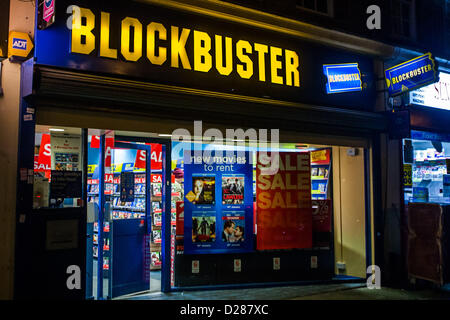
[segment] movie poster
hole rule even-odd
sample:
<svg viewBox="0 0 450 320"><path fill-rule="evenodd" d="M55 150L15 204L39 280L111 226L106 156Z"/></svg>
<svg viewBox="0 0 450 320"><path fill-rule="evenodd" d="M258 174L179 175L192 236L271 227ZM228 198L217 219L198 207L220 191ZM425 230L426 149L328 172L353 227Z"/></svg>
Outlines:
<svg viewBox="0 0 450 320"><path fill-rule="evenodd" d="M222 211L222 218L223 221L222 226L222 235L221 240L227 244L227 247L232 247L237 246L241 243L245 241L246 237L245 230L245 211Z"/></svg>
<svg viewBox="0 0 450 320"><path fill-rule="evenodd" d="M185 151L184 166L184 254L191 254L232 253L248 252L253 250L253 205L252 180L253 171L250 154L246 151L240 152L213 150L209 150L209 155L196 156L189 159L189 153Z"/></svg>
<svg viewBox="0 0 450 320"><path fill-rule="evenodd" d="M215 201L215 175L192 175L192 184L194 188L193 192L194 192L195 197L192 202L193 204L200 205L214 205Z"/></svg>
<svg viewBox="0 0 450 320"><path fill-rule="evenodd" d="M244 175L222 175L222 204L233 204L240 205L244 203Z"/></svg>
<svg viewBox="0 0 450 320"><path fill-rule="evenodd" d="M215 241L216 235L216 212L192 212L192 243L210 243Z"/></svg>

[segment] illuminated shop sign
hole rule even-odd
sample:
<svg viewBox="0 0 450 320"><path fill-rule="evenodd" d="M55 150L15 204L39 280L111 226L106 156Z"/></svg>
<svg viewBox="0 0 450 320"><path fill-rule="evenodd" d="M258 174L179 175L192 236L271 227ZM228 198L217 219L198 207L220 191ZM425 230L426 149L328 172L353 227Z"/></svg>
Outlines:
<svg viewBox="0 0 450 320"><path fill-rule="evenodd" d="M136 1L130 2L118 1L59 0L52 28L37 28L35 34L36 41L35 58L36 65L49 66L105 75L109 74L159 85L165 85L189 90L193 89L224 94L231 94L235 97L242 96L350 108L372 110L376 93L374 87L364 91L364 95L342 95L337 99L323 90L322 69L325 62L341 63L352 62L357 64L362 73L373 76L373 62L370 57L337 49L267 29L261 24L249 24L247 20L217 17L203 13L192 13L163 6ZM157 91L168 88L158 87ZM356 70L348 73L360 73ZM334 82L333 87L339 84Z"/></svg>
<svg viewBox="0 0 450 320"><path fill-rule="evenodd" d="M408 91L413 90L434 82L438 80L436 69L435 62L430 53L418 57L393 67L385 70L386 83L391 96L397 95Z"/></svg>
<svg viewBox="0 0 450 320"><path fill-rule="evenodd" d="M450 134L443 133L429 132L423 131L411 130L411 139L420 140L438 141L443 142L450 142Z"/></svg>
<svg viewBox="0 0 450 320"><path fill-rule="evenodd" d="M162 65L166 63L175 68L181 68L201 72L209 72L214 69L222 76L228 76L235 70L242 79L249 79L256 73L259 81L290 86L300 87L299 70L299 55L294 51L278 47L224 36L184 27L164 24L157 21L153 21L147 24L134 17L126 17L120 21L120 46L116 48L110 46L110 13L102 11L100 15L96 15L88 8L79 8L79 16L74 15L71 37L71 53L90 55L99 43L99 57L117 59L119 52L127 61L134 62L142 58L154 65ZM193 42L193 49L190 55L186 46L190 37ZM257 67L251 57L252 52L256 53L258 62ZM100 41L96 42L95 28L99 28ZM268 66L265 62L265 55L270 57ZM86 23L82 25L81 21L85 19Z"/></svg>
<svg viewBox="0 0 450 320"><path fill-rule="evenodd" d="M347 64L328 64L323 66L323 71L327 79L326 90L327 94L347 92L358 91L362 91L362 84L360 71L357 63L349 63Z"/></svg>
<svg viewBox="0 0 450 320"><path fill-rule="evenodd" d="M439 81L435 83L410 92L410 103L423 106L438 108L443 109L450 110L450 74L446 73L440 72L439 77Z"/></svg>

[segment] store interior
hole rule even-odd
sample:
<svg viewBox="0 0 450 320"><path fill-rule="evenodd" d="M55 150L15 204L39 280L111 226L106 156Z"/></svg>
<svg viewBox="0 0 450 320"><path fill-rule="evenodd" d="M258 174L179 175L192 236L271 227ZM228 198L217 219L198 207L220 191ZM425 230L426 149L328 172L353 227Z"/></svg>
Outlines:
<svg viewBox="0 0 450 320"><path fill-rule="evenodd" d="M133 263L126 261L114 263L112 253L113 241L119 241L113 235L114 223L120 221L143 221L149 217L148 221L151 226L143 237L145 244L138 243L135 252L116 253L115 258L125 260L130 259L139 252L139 264L143 264L149 287L142 291L161 292L161 268L162 262L161 237L162 221L166 211L164 206L162 189L164 184L162 168L163 159L162 144L170 141L170 135L165 134L124 131L87 130L88 136L87 157L84 157L81 128L36 125L35 152L34 208L81 206L80 198L52 199L51 192L51 170L72 171L80 171L87 170L87 205L88 219L87 269L89 298L98 299L98 271L103 272L103 298L113 298L116 294L112 294L112 280L122 268L129 268ZM365 148L355 147L302 143L280 143L278 151L301 152L307 151L311 153L311 196L313 207L313 226L322 232L313 233L313 245L315 249L330 250L334 256L335 274L361 278L365 278L367 252L366 243L368 235L366 234L367 214L367 182L365 168ZM180 155L172 152L171 157L172 168L171 172L172 192L170 196L171 208L171 237L177 236L177 208L176 203L184 200L183 164ZM105 171L104 198L107 208L101 237L103 237L102 258L99 262L99 231L98 222L99 216L100 134L105 134ZM114 148L115 137L128 137L132 141L150 138L152 143L135 142L151 146L151 154L147 163L151 163L149 173L147 169L145 153L138 149ZM126 198L119 189L122 185L121 179L132 177L132 198ZM254 164L253 181L253 198L256 207L256 164ZM174 258L176 248L172 248L170 258ZM127 270L126 275L137 271ZM419 144L414 144L414 148L419 148ZM147 187L147 177L151 179ZM251 150L247 143L246 150ZM87 164L82 163L87 158Z"/></svg>
<svg viewBox="0 0 450 320"><path fill-rule="evenodd" d="M418 202L427 202L443 204L450 204L450 175L447 170L450 159L450 142L446 142L426 140L403 139L404 161L404 199L405 203Z"/></svg>

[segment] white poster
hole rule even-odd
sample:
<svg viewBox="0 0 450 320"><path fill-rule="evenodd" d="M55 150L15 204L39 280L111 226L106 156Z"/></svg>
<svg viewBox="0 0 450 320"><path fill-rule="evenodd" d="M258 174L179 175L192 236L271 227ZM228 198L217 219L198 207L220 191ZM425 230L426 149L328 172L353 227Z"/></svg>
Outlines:
<svg viewBox="0 0 450 320"><path fill-rule="evenodd" d="M81 137L79 136L64 135L58 134L51 134L51 166L52 170L73 171L81 171Z"/></svg>
<svg viewBox="0 0 450 320"><path fill-rule="evenodd" d="M192 263L192 273L199 273L199 260L193 260Z"/></svg>
<svg viewBox="0 0 450 320"><path fill-rule="evenodd" d="M241 259L234 259L234 272L241 272Z"/></svg>
<svg viewBox="0 0 450 320"><path fill-rule="evenodd" d="M273 260L273 270L280 270L280 258L278 257L274 257Z"/></svg>
<svg viewBox="0 0 450 320"><path fill-rule="evenodd" d="M439 76L440 78L439 82L434 83L429 85L410 92L410 103L417 105L419 105L437 108L450 110L450 74L446 73L440 72Z"/></svg>
<svg viewBox="0 0 450 320"><path fill-rule="evenodd" d="M317 256L311 256L311 269L317 269L318 265L317 258Z"/></svg>

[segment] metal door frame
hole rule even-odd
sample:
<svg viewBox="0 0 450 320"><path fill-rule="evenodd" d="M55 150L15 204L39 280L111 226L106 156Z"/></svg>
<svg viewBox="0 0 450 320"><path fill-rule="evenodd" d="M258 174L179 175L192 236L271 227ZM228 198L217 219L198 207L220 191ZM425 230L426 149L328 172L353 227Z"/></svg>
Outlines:
<svg viewBox="0 0 450 320"><path fill-rule="evenodd" d="M162 200L164 213L162 217L162 221L161 232L162 236L161 247L162 262L161 275L161 292L167 293L172 291L170 280L170 272L171 256L170 252L171 228L171 193L172 189L171 182L171 140L145 137L137 137L116 135L115 138L117 141L133 143L139 142L161 144L162 146L162 180L164 184L164 188L162 188Z"/></svg>

